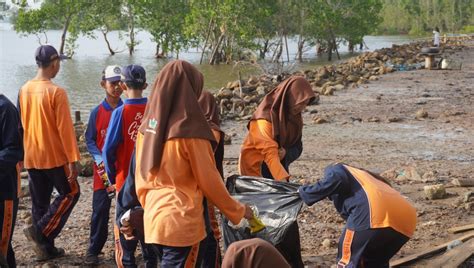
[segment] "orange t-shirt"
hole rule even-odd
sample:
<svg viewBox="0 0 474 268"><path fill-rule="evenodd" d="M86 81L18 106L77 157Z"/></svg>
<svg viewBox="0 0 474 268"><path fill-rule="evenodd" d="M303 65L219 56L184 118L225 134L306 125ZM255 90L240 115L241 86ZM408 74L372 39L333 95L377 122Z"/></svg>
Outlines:
<svg viewBox="0 0 474 268"><path fill-rule="evenodd" d="M21 89L19 95L19 103L22 123L24 131L24 135L23 139L25 156L24 157L24 164L25 168L46 169L54 168L79 160L80 156L70 112L70 109L66 91L48 80L30 80Z"/></svg>
<svg viewBox="0 0 474 268"><path fill-rule="evenodd" d="M261 171L261 166L264 161L266 163L273 177L278 180L284 180L289 178L289 174L284 168L280 161L278 151L279 147L277 142L273 138L272 129L272 125L269 121L262 119L250 121L249 128L249 132L242 146L239 161L239 169L241 175L254 176L262 176Z"/></svg>
<svg viewBox="0 0 474 268"><path fill-rule="evenodd" d="M203 199L204 196L219 208L232 223L237 223L243 218L245 211L244 205L233 199L227 191L221 178L216 168L212 149L209 140L190 138L175 138L167 140L164 146L161 163L158 173L150 181L146 181L139 172L141 161L140 157L143 144L143 135L139 133L136 142L136 180L135 178L137 196L144 209L144 224L145 242L170 246L180 247L193 245L200 242L206 235L205 229Z"/></svg>

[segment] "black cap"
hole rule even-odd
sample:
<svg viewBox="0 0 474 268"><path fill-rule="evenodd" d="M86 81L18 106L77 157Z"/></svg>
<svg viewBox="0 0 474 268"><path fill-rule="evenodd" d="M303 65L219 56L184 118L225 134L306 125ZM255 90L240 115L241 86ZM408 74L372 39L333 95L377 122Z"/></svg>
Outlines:
<svg viewBox="0 0 474 268"><path fill-rule="evenodd" d="M122 68L122 74L121 81L123 82L144 83L146 82L146 74L145 70L142 66L138 65L129 65Z"/></svg>
<svg viewBox="0 0 474 268"><path fill-rule="evenodd" d="M68 57L64 55L60 55L54 47L50 45L43 45L39 47L38 47L35 53L35 59L37 64L46 64L51 62L59 58L60 60L65 59Z"/></svg>

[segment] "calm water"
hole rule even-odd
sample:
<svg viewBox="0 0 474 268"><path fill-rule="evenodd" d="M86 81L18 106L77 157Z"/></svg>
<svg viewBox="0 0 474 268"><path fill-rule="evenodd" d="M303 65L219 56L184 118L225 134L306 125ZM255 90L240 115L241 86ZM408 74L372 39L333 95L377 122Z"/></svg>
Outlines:
<svg viewBox="0 0 474 268"><path fill-rule="evenodd" d="M99 35L97 39L88 39L84 37L79 38L78 42L79 46L73 58L62 62L62 67L54 82L62 86L68 91L72 110L80 110L87 119L90 110L105 96L99 85L102 70L107 65L118 64L116 65L139 64L146 68L149 85L153 82L156 75L167 60L157 60L153 57L155 49L154 45L149 34L143 31L138 33L138 38L141 42L138 46L136 52L133 56L129 56L125 46L125 40L120 40L117 32L110 33L111 47L126 51L109 57L105 43ZM0 91L15 102L18 90L26 81L34 77L36 70L34 58L34 51L40 45L36 36L23 37L17 34L9 23L0 23ZM207 64L199 65L200 53L194 49L179 55L181 59L187 60L195 64L205 77L205 88L212 90L218 89L228 82L238 78L238 72L240 69L244 79L252 74L258 74L259 70L252 68L245 68L222 64L213 66ZM409 42L409 38L405 36L367 36L364 41L371 50L390 46L395 43L399 44ZM304 54L305 62L292 65L291 70L308 68L327 63L325 60L326 56L316 57L315 50L311 49ZM47 35L49 42L57 47L60 39L60 31L48 31ZM290 60L295 58L296 45L293 40L289 40ZM354 54L349 54L346 47L341 47L340 52L343 58L350 57ZM286 60L286 52L282 53Z"/></svg>

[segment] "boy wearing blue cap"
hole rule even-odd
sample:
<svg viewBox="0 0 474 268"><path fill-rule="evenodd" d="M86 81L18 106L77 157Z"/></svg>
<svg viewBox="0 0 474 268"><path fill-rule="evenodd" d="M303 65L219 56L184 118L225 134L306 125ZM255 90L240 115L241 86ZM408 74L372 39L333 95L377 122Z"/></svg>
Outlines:
<svg viewBox="0 0 474 268"><path fill-rule="evenodd" d="M108 230L109 213L111 205L111 200L114 196L115 191L114 185L110 183L106 174L102 158L102 150L105 140L107 130L112 113L115 109L123 104L121 99L122 89L119 84L121 79L121 68L116 65L106 66L103 72L102 79L100 83L106 94L105 99L96 107L91 112L85 136L88 150L94 159L93 188L93 197L92 204L93 210L91 218L90 243L85 260L85 264L90 265L95 265L99 263L98 256L107 240Z"/></svg>
<svg viewBox="0 0 474 268"><path fill-rule="evenodd" d="M18 107L23 128L24 166L29 172L29 187L32 203L32 224L23 230L28 240L34 242L37 259L42 261L63 256L65 253L63 249L55 247L55 239L59 234L66 223L80 195L79 185L77 181L78 171L76 164L80 157L70 111L69 103L66 91L51 81L58 74L60 67L60 61L63 57L51 45L42 45L36 51L35 58L38 68L35 78L29 81L20 89L18 97ZM51 195L54 187L60 194L51 203Z"/></svg>
<svg viewBox="0 0 474 268"><path fill-rule="evenodd" d="M147 98L143 97L143 90L147 87L146 78L146 73L143 67L138 65L129 65L122 68L121 85L127 97L123 105L117 108L112 114L105 141L102 152L102 156L106 172L111 183L115 185L117 193L120 192L128 174L130 161L134 148L137 135L144 113L147 101ZM126 240L124 236L119 231L118 227L114 225L116 251L115 256L118 267L129 266L136 266L134 253L137 245L137 240ZM152 247L141 241L140 242L144 259L147 267L153 267L157 265L157 259Z"/></svg>

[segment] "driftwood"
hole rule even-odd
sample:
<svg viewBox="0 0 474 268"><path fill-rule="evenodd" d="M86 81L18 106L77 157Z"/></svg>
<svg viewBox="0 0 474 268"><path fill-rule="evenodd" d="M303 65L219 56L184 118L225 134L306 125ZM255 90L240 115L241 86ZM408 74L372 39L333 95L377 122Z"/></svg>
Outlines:
<svg viewBox="0 0 474 268"><path fill-rule="evenodd" d="M474 232L471 232L463 236L450 241L438 246L433 247L429 249L401 258L390 262L390 266L393 267L399 267L403 265L406 265L424 257L430 256L446 249L448 245L457 240L463 242L469 239L474 237Z"/></svg>
<svg viewBox="0 0 474 268"><path fill-rule="evenodd" d="M460 226L448 229L448 232L453 233L458 233L467 231L472 230L474 230L474 224L467 224L469 225Z"/></svg>
<svg viewBox="0 0 474 268"><path fill-rule="evenodd" d="M463 263L470 257L474 254L474 239L472 239L450 250L440 257L439 257L434 260L427 263L427 267L456 268Z"/></svg>

